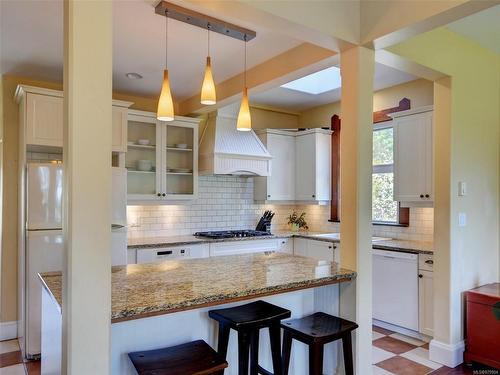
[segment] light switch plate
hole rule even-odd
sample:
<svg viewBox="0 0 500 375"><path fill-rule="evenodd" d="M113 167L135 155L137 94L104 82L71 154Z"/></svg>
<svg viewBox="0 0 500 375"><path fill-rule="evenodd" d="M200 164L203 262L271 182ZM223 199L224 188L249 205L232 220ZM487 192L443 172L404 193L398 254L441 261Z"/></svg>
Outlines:
<svg viewBox="0 0 500 375"><path fill-rule="evenodd" d="M467 218L466 213L459 213L459 226L461 227L465 227L467 224Z"/></svg>
<svg viewBox="0 0 500 375"><path fill-rule="evenodd" d="M466 182L462 181L461 180L458 184L458 196L466 196L467 194L467 186Z"/></svg>

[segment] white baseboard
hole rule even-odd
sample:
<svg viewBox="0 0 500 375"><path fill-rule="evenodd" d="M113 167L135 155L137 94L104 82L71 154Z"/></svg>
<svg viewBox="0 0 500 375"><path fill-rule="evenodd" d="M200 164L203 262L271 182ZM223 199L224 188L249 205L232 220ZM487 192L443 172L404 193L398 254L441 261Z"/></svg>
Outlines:
<svg viewBox="0 0 500 375"><path fill-rule="evenodd" d="M9 322L0 322L0 341L15 339L18 337L18 333L17 328L18 326L17 321L11 321Z"/></svg>
<svg viewBox="0 0 500 375"><path fill-rule="evenodd" d="M465 344L463 340L457 343L453 344L448 344L437 341L433 339L429 345L429 359L435 362L437 362L449 367L453 368L457 366L463 362L463 353L465 349Z"/></svg>
<svg viewBox="0 0 500 375"><path fill-rule="evenodd" d="M403 327L398 326L385 322L376 319L372 319L373 325L383 328L411 337L427 342L431 341L431 337L416 331L411 330Z"/></svg>

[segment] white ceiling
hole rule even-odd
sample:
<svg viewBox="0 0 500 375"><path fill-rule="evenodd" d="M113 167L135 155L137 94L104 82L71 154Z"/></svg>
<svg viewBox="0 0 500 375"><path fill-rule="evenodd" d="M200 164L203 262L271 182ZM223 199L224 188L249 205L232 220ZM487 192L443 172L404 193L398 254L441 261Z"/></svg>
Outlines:
<svg viewBox="0 0 500 375"><path fill-rule="evenodd" d="M1 58L0 64L3 74L13 74L48 80L62 81L63 51L63 12L61 0L44 1L40 0L0 0L1 14L0 26ZM154 13L154 7L151 2L114 0L113 39L113 85L115 90L150 96L157 96L160 89L165 60L165 18ZM207 49L207 34L205 30L169 19L169 68L173 94L178 101L196 94L201 86ZM216 82L221 82L243 71L244 55L244 43L238 40L218 34L211 33L211 51L214 76ZM248 43L248 67L256 65L300 44L300 41L246 24L240 25L257 31L257 37ZM124 76L129 72L137 72L145 78L139 80L130 80Z"/></svg>
<svg viewBox="0 0 500 375"><path fill-rule="evenodd" d="M447 27L453 31L464 36L474 40L486 48L500 54L500 5L495 6L487 9L449 24Z"/></svg>
<svg viewBox="0 0 500 375"><path fill-rule="evenodd" d="M250 93L250 99L252 103L276 107L296 112L303 111L321 105L338 101L340 100L341 88L337 89L317 95L300 92L280 87L277 87L261 93L254 94ZM374 86L374 91L411 81L419 78L412 75L381 64L375 63Z"/></svg>

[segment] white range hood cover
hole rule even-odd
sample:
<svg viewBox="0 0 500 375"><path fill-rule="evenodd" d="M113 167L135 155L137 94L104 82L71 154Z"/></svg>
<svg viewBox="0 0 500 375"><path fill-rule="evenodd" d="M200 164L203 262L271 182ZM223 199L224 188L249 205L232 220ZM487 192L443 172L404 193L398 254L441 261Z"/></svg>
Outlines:
<svg viewBox="0 0 500 375"><path fill-rule="evenodd" d="M206 127L202 134L199 151L199 174L269 176L271 168L271 156L256 134L252 131L238 131L236 128L238 105L233 105L218 110L217 113L210 114L208 118Z"/></svg>

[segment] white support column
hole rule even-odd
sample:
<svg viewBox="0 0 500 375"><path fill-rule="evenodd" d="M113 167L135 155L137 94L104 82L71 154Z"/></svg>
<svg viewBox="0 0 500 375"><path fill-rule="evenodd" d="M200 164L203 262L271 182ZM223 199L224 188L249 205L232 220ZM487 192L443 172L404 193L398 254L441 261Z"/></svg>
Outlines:
<svg viewBox="0 0 500 375"><path fill-rule="evenodd" d="M358 275L354 285L345 285L341 290L341 309L342 315L355 320L359 325L356 335L354 352L356 356L355 365L357 374L371 374L372 330L372 267L371 244L372 229L371 225L372 147L374 51L363 47L354 47L341 53L341 73L342 77L341 106L341 119L342 123L341 142L341 212L340 230L342 239L341 256L343 266L357 271ZM351 308L355 304L355 313Z"/></svg>
<svg viewBox="0 0 500 375"><path fill-rule="evenodd" d="M64 162L65 170L64 227L66 246L63 293L63 374L79 375L98 374L109 374L110 368L111 258L110 250L111 232L111 140L112 106L112 1L64 0Z"/></svg>

